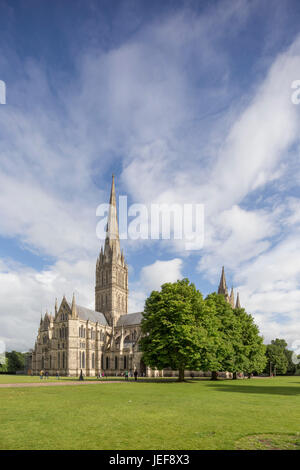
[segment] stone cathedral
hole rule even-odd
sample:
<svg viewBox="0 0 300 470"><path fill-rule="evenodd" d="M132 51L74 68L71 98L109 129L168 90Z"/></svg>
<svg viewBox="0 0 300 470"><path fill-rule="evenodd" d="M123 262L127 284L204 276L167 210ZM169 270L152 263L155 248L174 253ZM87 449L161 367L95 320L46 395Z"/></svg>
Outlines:
<svg viewBox="0 0 300 470"><path fill-rule="evenodd" d="M81 369L84 376L95 376L104 372L107 375L120 375L126 370L130 372L137 370L139 375L154 376L177 375L177 371L166 370L162 371L153 370L145 366L142 360L142 354L139 348L139 339L141 335L141 321L143 317L143 312L128 314L128 269L123 252L120 247L114 177L113 176L110 198L110 202L104 250L102 246L96 265L95 300L95 311L77 304L74 294L71 303L64 296L59 307L56 299L54 315L46 313L41 319L36 342L32 355L31 369L34 374L38 374L42 370L46 371L51 375L59 374L69 376L79 376ZM223 266L218 293L224 295L232 307L240 307L239 294L235 304L233 288L229 296ZM201 375L196 370L194 375Z"/></svg>

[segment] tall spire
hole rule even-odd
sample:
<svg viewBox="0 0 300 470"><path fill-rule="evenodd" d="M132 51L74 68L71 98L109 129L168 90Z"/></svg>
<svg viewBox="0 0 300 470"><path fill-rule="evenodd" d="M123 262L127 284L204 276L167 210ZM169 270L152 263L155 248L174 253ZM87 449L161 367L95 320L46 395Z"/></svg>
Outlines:
<svg viewBox="0 0 300 470"><path fill-rule="evenodd" d="M230 299L230 304L233 309L235 306L234 298L234 294L233 287L231 288Z"/></svg>
<svg viewBox="0 0 300 470"><path fill-rule="evenodd" d="M239 297L239 293L237 293L236 303L235 308L241 308L240 300Z"/></svg>
<svg viewBox="0 0 300 470"><path fill-rule="evenodd" d="M222 270L221 277L218 289L218 294L222 294L226 296L224 297L228 297L228 290L227 288L225 274L224 267L223 265Z"/></svg>
<svg viewBox="0 0 300 470"><path fill-rule="evenodd" d="M116 325L118 318L127 313L128 303L128 269L123 252L121 254L118 224L115 185L114 175L112 177L112 182L110 196L110 201L106 231L106 236L105 240L104 251L101 250L96 263L95 308L95 310L104 314L110 326Z"/></svg>
<svg viewBox="0 0 300 470"><path fill-rule="evenodd" d="M77 318L76 304L75 299L75 295L73 292L72 304L71 308L72 314L72 318Z"/></svg>
<svg viewBox="0 0 300 470"><path fill-rule="evenodd" d="M115 253L117 257L121 255L120 249L119 232L118 228L117 209L116 201L115 186L114 175L112 175L112 180L111 191L110 195L108 219L106 233L105 248L104 252L108 255L108 246Z"/></svg>

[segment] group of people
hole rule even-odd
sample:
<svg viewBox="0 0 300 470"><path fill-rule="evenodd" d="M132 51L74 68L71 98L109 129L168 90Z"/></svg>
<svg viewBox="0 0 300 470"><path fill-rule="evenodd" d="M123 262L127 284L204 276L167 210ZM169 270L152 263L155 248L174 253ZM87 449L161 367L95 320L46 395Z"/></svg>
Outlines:
<svg viewBox="0 0 300 470"><path fill-rule="evenodd" d="M129 377L133 377L134 375L135 381L137 381L138 375L138 371L136 370L132 373L131 371L125 370L124 373L122 373L118 374L126 379L124 380L129 380ZM100 379L105 377L107 375L104 372L100 373L100 371L97 375L97 378ZM118 376L117 372L116 374L116 378Z"/></svg>
<svg viewBox="0 0 300 470"><path fill-rule="evenodd" d="M138 376L138 372L135 368L135 371L132 373L131 371L125 370L125 372L121 374L119 374L125 378L125 380L129 380L129 376L130 377L134 376L135 381L137 381ZM48 379L49 377L49 372L47 371L41 370L40 373L40 379L42 380L43 378ZM100 379L105 377L106 375L104 372L100 373L100 371L97 375L97 379ZM58 379L60 378L59 371L57 371L56 374L56 378ZM83 380L83 376L82 369L80 375L80 380Z"/></svg>
<svg viewBox="0 0 300 470"><path fill-rule="evenodd" d="M47 371L41 370L40 373L40 379L42 380L43 378L48 379L49 377L49 372ZM56 373L56 378L59 379L60 377L58 370Z"/></svg>
<svg viewBox="0 0 300 470"><path fill-rule="evenodd" d="M40 379L42 380L43 378L47 379L49 378L49 374L48 371L41 370L40 373Z"/></svg>
<svg viewBox="0 0 300 470"><path fill-rule="evenodd" d="M129 380L129 376L132 376L132 373L127 371L126 369L124 373L125 380ZM133 375L135 379L136 382L137 380L138 374L138 370L137 372L136 368L133 374Z"/></svg>

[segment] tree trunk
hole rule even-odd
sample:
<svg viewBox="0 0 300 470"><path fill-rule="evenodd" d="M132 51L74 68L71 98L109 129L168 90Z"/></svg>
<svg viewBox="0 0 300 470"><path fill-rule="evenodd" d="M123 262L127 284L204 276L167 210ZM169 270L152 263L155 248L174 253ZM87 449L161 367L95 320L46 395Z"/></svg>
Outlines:
<svg viewBox="0 0 300 470"><path fill-rule="evenodd" d="M233 372L233 374L232 379L235 380L237 379L237 372Z"/></svg>
<svg viewBox="0 0 300 470"><path fill-rule="evenodd" d="M211 380L217 380L217 371L212 371Z"/></svg>
<svg viewBox="0 0 300 470"><path fill-rule="evenodd" d="M179 374L178 381L182 382L183 380L184 382L184 369L179 369Z"/></svg>

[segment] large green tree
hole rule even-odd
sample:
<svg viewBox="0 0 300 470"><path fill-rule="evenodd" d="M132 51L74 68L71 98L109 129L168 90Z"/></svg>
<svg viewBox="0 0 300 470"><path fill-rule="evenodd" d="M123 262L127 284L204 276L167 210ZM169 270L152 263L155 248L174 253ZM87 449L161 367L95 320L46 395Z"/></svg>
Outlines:
<svg viewBox="0 0 300 470"><path fill-rule="evenodd" d="M236 371L242 371L248 373L250 378L251 372L261 373L264 369L267 361L266 354L266 347L263 343L263 337L259 335L259 330L254 321L253 317L242 308L237 308L233 310L238 321L239 327L238 337L239 349L238 347L239 352L235 359L235 365Z"/></svg>
<svg viewBox="0 0 300 470"><path fill-rule="evenodd" d="M161 369L170 367L179 371L179 380L184 380L184 369L212 371L212 380L217 379L217 371L231 371L235 376L237 372L261 372L266 364L265 349L262 338L252 316L246 313L244 309L233 309L223 296L215 293L208 295L204 301L202 295L187 279L173 283L168 283L163 285L160 292L154 290L146 301L142 326L143 337L140 343L144 362L151 367Z"/></svg>
<svg viewBox="0 0 300 470"><path fill-rule="evenodd" d="M1 359L0 366L0 373L6 373L8 371L7 364L5 358L3 359L5 360Z"/></svg>
<svg viewBox="0 0 300 470"><path fill-rule="evenodd" d="M153 291L146 301L142 326L143 337L140 344L143 355L143 361L150 367L161 369L170 367L179 371L179 381L184 380L184 369L207 370L218 366L216 350L218 343L218 334L216 317L211 312L209 303L204 302L202 295L187 278L173 283L167 283L162 286L160 291Z"/></svg>
<svg viewBox="0 0 300 470"><path fill-rule="evenodd" d="M276 338L270 342L272 343L267 345L266 353L267 359L267 365L266 372L269 368L269 371L274 371L274 373L284 374L287 372L289 364L287 345L286 341L284 339L280 339Z"/></svg>
<svg viewBox="0 0 300 470"><path fill-rule="evenodd" d="M205 300L207 307L215 319L216 329L215 338L216 342L214 352L215 354L214 361L211 361L212 380L217 380L217 371L234 371L235 359L238 346L238 339L237 335L238 331L238 322L230 305L225 299L223 295L212 293L207 296Z"/></svg>
<svg viewBox="0 0 300 470"><path fill-rule="evenodd" d="M241 308L232 308L230 304L226 301L223 295L213 293L207 296L206 301L210 303L211 308L218 320L218 330L219 346L216 351L218 362L218 370L228 371L233 373L235 379L238 372L245 372L249 374L253 372L262 372L265 366L266 361L265 352L265 347L263 344L263 339L259 334L259 328L255 325L253 317ZM213 371L212 379L216 379L216 373Z"/></svg>
<svg viewBox="0 0 300 470"><path fill-rule="evenodd" d="M24 354L20 352L14 351L10 351L12 352L6 352L6 354L7 370L10 372L14 372L23 370L24 368L25 361Z"/></svg>

